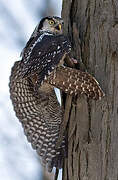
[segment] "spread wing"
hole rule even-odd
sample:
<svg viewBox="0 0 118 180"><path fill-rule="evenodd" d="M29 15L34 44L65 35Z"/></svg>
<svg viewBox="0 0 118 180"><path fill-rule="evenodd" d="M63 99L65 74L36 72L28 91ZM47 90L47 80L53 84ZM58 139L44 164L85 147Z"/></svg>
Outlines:
<svg viewBox="0 0 118 180"><path fill-rule="evenodd" d="M70 51L71 49L70 43L69 42L65 36L61 35L56 35L49 33L44 33L34 39L33 40L29 46L25 49L22 60L23 66L22 73L23 77L27 77L29 75L33 74L38 73L39 83L39 84L44 80L45 76L47 76L57 67L64 55Z"/></svg>

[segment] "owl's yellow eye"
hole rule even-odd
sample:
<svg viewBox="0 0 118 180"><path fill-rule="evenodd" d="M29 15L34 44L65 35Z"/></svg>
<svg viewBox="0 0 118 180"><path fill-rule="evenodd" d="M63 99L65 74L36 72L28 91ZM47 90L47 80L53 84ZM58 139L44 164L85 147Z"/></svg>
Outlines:
<svg viewBox="0 0 118 180"><path fill-rule="evenodd" d="M49 20L49 24L52 25L54 24L54 21L53 20Z"/></svg>

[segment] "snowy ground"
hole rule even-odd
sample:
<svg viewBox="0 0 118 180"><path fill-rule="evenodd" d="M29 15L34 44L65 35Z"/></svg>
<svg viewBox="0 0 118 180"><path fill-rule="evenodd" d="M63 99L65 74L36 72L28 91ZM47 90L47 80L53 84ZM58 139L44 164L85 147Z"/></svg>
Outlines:
<svg viewBox="0 0 118 180"><path fill-rule="evenodd" d="M24 0L0 0L0 179L2 176L2 180L36 180L41 179L41 167L38 160L36 153L32 149L30 145L27 141L25 136L24 136L22 127L18 120L15 116L9 96L9 90L8 85L10 72L14 62L19 59L19 55L21 51L33 30L36 25L40 19L35 16L35 9L39 6L40 9L45 9L46 5L44 0L30 0L32 1L27 0L23 1ZM54 2L53 3L55 8L55 15L60 15L61 9L61 0L54 1L56 0L51 0L50 3ZM22 38L19 37L22 36Z"/></svg>

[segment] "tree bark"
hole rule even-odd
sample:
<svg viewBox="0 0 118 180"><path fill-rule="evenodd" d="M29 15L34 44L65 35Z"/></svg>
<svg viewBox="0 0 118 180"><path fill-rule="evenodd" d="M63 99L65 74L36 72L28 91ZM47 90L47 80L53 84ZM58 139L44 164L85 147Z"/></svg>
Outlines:
<svg viewBox="0 0 118 180"><path fill-rule="evenodd" d="M72 55L74 58L82 60L86 67L88 72L93 75L97 79L106 95L101 101L88 100L85 96L79 96L75 98L72 98L70 112L68 128L68 157L69 158L65 159L63 171L63 180L118 180L118 111L118 18L118 0L63 0L62 16L64 20L65 24L65 33L68 34L71 41L73 50Z"/></svg>

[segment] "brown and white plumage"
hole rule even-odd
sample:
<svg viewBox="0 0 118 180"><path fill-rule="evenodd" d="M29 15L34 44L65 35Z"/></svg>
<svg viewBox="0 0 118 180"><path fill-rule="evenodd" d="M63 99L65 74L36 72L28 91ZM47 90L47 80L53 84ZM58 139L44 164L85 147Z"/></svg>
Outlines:
<svg viewBox="0 0 118 180"><path fill-rule="evenodd" d="M11 72L9 87L10 87L10 95L14 108L16 115L22 124L25 133L29 142L31 142L32 146L37 152L40 155L42 163L47 167L48 171L51 171L53 167L61 168L63 163L63 159L66 154L66 149L65 138L63 138L61 145L56 149L55 145L58 139L60 130L60 126L63 120L63 110L58 102L54 91L54 87L56 87L67 93L72 94L84 93L88 97L96 100L101 98L104 94L96 80L89 74L85 72L78 71L78 70L62 66L65 56L69 53L70 49L70 44L67 38L63 36L61 27L63 22L61 18L55 17L47 17L42 19L36 28L26 46L22 52L22 60L15 62ZM54 21L53 25L48 22Z"/></svg>
<svg viewBox="0 0 118 180"><path fill-rule="evenodd" d="M47 82L52 85L60 89L66 93L77 95L75 94L85 94L88 98L96 100L100 100L104 95L104 94L98 83L95 78L88 73L87 72L83 72L79 70L64 66L60 66L54 71L52 73L48 78Z"/></svg>
<svg viewBox="0 0 118 180"><path fill-rule="evenodd" d="M56 150L55 148L55 144L57 140L59 133L59 128L62 121L63 115L63 111L58 102L53 87L49 86L48 86L46 91L42 90L46 87L45 82L41 89L39 89L38 93L39 94L35 93L35 88L30 78L22 78L22 65L20 61L19 61L17 62L16 62L12 69L9 87L10 85L10 92L12 101L16 115L22 124L23 128L24 128L24 132L27 137L28 141L31 142L33 148L36 149L37 153L41 156L41 160L43 164L47 166L48 170L51 171L53 167L54 166L58 167L62 167L62 159L64 158L65 150L65 142L63 141L61 145L61 147ZM57 156L59 158L56 160Z"/></svg>
<svg viewBox="0 0 118 180"><path fill-rule="evenodd" d="M23 66L22 71L22 76L25 77L29 76L35 73L39 74L38 75L38 85L40 85L49 74L55 69L66 54L70 52L71 48L70 42L69 42L68 38L63 35L62 32L62 24L63 22L61 18L56 17L50 18L52 17L47 17L42 20L41 20L40 24L39 24L26 45L22 53L22 62ZM54 24L50 24L50 22L52 23Z"/></svg>

